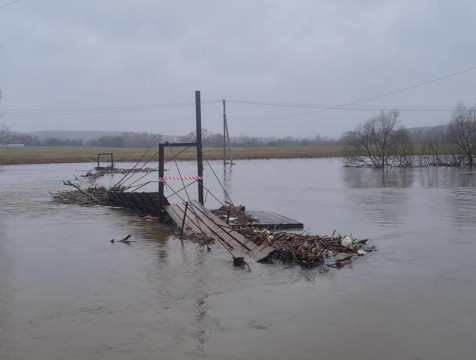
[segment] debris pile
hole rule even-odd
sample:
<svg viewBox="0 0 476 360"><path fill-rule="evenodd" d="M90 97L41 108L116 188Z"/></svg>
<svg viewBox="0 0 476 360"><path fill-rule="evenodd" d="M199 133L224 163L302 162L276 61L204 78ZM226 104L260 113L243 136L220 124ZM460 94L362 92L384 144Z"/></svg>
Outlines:
<svg viewBox="0 0 476 360"><path fill-rule="evenodd" d="M291 261L305 267L313 267L326 265L333 267L341 267L351 263L353 258L364 255L368 252L373 251L375 247L366 245L367 239L363 240L355 240L348 236L336 235L338 236L328 236L291 234L287 234L280 237L275 241L271 240L273 246L278 250L274 256L274 259L282 260L286 262ZM269 237L273 239L274 235Z"/></svg>
<svg viewBox="0 0 476 360"><path fill-rule="evenodd" d="M273 230L263 229L254 225L255 219L245 213L245 207L241 205L237 207L229 206L224 206L212 212L224 220L234 229L249 239L257 245L261 245L265 244L275 248L276 250L272 256L272 260L298 264L303 267L310 268L319 266L323 267L327 266L337 268L350 264L354 259L367 253L375 250L375 246L371 246L367 245L368 239L361 240L353 239L352 237L334 233L330 236L311 235L302 233L287 232L279 230L279 225Z"/></svg>
<svg viewBox="0 0 476 360"><path fill-rule="evenodd" d="M266 230L255 230L255 235L251 235L251 240L259 244L267 241L269 245L277 249L273 256L273 260L279 260L298 264L303 267L310 268L320 266L326 266L339 268L352 262L358 256L362 256L369 252L374 251L376 247L367 245L368 239L360 240L353 239L349 236L337 235L327 236L296 234L292 233L278 232L271 233Z"/></svg>
<svg viewBox="0 0 476 360"><path fill-rule="evenodd" d="M212 213L221 218L227 223L233 225L251 225L255 219L245 213L245 206L241 205L236 206L236 207L228 205L224 205L218 209L212 210Z"/></svg>
<svg viewBox="0 0 476 360"><path fill-rule="evenodd" d="M76 188L73 190L59 191L55 193L50 193L54 201L63 204L74 204L83 206L106 205L112 205L108 196L108 191L105 187L101 186L87 187L82 187L70 181L64 181L64 185L70 186Z"/></svg>
<svg viewBox="0 0 476 360"><path fill-rule="evenodd" d="M100 167L102 168L97 168L93 171L89 171L85 174L80 176L88 179L90 181L94 181L103 176L110 174L120 174L141 173L145 173L152 172L158 170L149 167L145 168L123 169L111 167Z"/></svg>

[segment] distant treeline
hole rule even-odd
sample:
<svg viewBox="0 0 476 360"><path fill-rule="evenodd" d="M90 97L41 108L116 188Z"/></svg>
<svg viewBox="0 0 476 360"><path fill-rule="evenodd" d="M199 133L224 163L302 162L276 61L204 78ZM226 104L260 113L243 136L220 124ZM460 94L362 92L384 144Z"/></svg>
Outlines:
<svg viewBox="0 0 476 360"><path fill-rule="evenodd" d="M68 139L52 137L46 138L41 138L27 134L17 133L9 133L6 139L6 143L24 144L26 146L79 146L96 147L119 148L147 148L160 142L194 142L196 138L195 131L183 136L169 136L144 132L124 132L119 135L107 136L103 136L96 139L86 141L79 139ZM254 137L241 134L239 137L232 137L230 140L232 147L275 147L310 146L330 146L351 145L349 142L349 134L355 134L355 132L349 132L337 139L331 139L317 135L315 137L301 138L297 138L289 136L285 137ZM440 134L446 131L447 125L434 127L406 129L399 134L404 135L406 144L421 145L427 144L430 138L434 138L436 134ZM221 148L223 145L223 134L215 133L203 128L202 135L202 139L204 148Z"/></svg>
<svg viewBox="0 0 476 360"><path fill-rule="evenodd" d="M153 144L165 141L174 142L194 142L196 138L195 132L192 132L187 135L175 137L166 136L144 132L125 132L117 136L105 136L92 140L86 141L75 139L71 139L49 138L43 139L27 134L10 134L9 139L9 143L14 143L23 144L26 146L79 146L102 147L125 148L147 148ZM242 135L239 137L230 139L232 147L286 146L339 145L344 143L344 139L328 139L318 135L313 138L295 138L290 136L281 138L275 137L264 138ZM204 148L217 148L223 146L223 135L211 132L203 128L202 139Z"/></svg>
<svg viewBox="0 0 476 360"><path fill-rule="evenodd" d="M295 138L290 136L282 138L272 137L253 137L242 135L239 137L230 138L231 146L234 147L252 147L275 146L309 146L340 145L344 143L344 139L328 139L318 135L313 138ZM223 147L223 135L221 134L211 132L206 129L203 129L202 134L202 140L204 148L218 148ZM179 137L177 140L181 142L191 142L195 141L196 135L195 131L188 134L188 135Z"/></svg>
<svg viewBox="0 0 476 360"><path fill-rule="evenodd" d="M11 143L23 144L26 146L81 146L102 147L135 148L140 148L147 147L156 142L160 142L162 140L162 136L157 134L152 134L144 132L125 132L118 136L105 136L93 140L85 141L78 139L62 139L53 137L42 139L28 134L14 133L9 135L8 142Z"/></svg>
<svg viewBox="0 0 476 360"><path fill-rule="evenodd" d="M8 143L13 144L23 144L26 146L83 146L84 142L82 140L70 139L65 140L57 138L49 138L41 140L37 137L26 134L11 134L8 138Z"/></svg>

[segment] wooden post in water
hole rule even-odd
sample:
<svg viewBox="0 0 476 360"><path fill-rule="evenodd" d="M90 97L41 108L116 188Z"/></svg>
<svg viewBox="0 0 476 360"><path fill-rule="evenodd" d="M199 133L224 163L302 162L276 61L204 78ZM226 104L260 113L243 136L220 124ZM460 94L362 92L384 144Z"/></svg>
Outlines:
<svg viewBox="0 0 476 360"><path fill-rule="evenodd" d="M233 166L233 162L232 158L231 147L230 139L228 129L226 113L226 101L224 98L222 102L223 104L223 161L224 167L226 167L227 149L228 147L230 166Z"/></svg>
<svg viewBox="0 0 476 360"><path fill-rule="evenodd" d="M165 165L164 157L165 149L165 144L159 144L159 172L158 170L159 183L158 187L159 193L159 215L160 213L159 220L164 223L164 217L165 213L164 209L165 203L164 186L164 182L160 180L164 177Z"/></svg>
<svg viewBox="0 0 476 360"><path fill-rule="evenodd" d="M201 116L201 106L200 91L195 91L196 116L196 132L197 154L197 168L198 176L202 178L202 179L198 180L198 201L202 204L204 204L203 188L203 162L202 139Z"/></svg>

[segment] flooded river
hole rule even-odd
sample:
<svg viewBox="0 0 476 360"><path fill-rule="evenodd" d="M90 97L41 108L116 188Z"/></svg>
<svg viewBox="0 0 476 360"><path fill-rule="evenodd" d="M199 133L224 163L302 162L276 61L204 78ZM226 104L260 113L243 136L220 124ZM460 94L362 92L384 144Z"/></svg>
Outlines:
<svg viewBox="0 0 476 360"><path fill-rule="evenodd" d="M12 166L0 168L0 360L103 359L407 359L475 359L473 343L476 335L476 172L460 169L394 169L383 173L375 170L343 168L340 159L317 159L313 160L272 160L240 161L224 175L220 162L211 163L235 202L244 204L250 209L275 211L303 222L313 234L330 234L333 230L367 239L380 250L359 259L351 266L322 275L316 271L278 265L251 264L252 272L234 269L229 254L215 245L210 253L188 242L182 247L170 227L145 221L135 214L123 210L99 207L58 206L51 202L49 192L62 188L62 180L79 176L92 167L88 164L69 164ZM205 185L222 201L223 191L206 164ZM129 246L109 243L128 234L136 241ZM181 163L182 175L195 175L193 163ZM207 207L216 207L216 201L208 193ZM174 176L174 167L170 165L169 175ZM114 183L114 178L105 178L106 183ZM157 183L151 183L148 190L153 190ZM195 197L195 189L190 188L190 195Z"/></svg>

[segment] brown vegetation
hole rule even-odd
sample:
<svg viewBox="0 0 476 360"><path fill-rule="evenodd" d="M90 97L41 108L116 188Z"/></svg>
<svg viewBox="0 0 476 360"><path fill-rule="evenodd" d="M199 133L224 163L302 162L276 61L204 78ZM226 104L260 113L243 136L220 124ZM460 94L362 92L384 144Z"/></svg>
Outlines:
<svg viewBox="0 0 476 360"><path fill-rule="evenodd" d="M114 158L116 162L136 162L144 153L145 149L129 148L103 148L81 147L24 147L22 148L12 148L6 149L0 156L0 164L8 165L17 164L35 164L62 163L95 162L97 153L110 152L114 154ZM271 147L232 148L234 160L247 159L301 158L334 157L343 156L345 146L296 146L284 147L275 146ZM223 149L215 149L204 149L204 158L210 160L222 160ZM182 160L192 160L196 158L196 150L189 149L182 154L178 158ZM170 157L171 153L166 153L166 157Z"/></svg>

